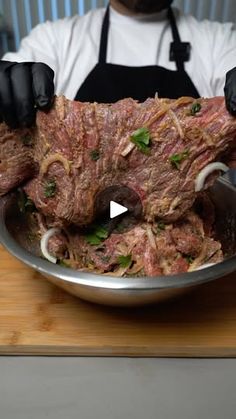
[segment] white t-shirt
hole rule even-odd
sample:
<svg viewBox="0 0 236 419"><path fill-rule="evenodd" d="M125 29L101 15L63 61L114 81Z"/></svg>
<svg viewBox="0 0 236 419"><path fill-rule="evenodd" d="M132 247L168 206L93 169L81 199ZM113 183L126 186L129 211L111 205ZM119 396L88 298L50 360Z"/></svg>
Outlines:
<svg viewBox="0 0 236 419"><path fill-rule="evenodd" d="M77 15L71 18L67 18L52 22L48 21L35 27L29 35L23 39L19 51L15 53L7 53L2 59L21 62L26 61L45 62L55 71L55 80L56 94L64 94L68 99L73 99L82 83L98 61L101 28L105 10L101 8L91 11L82 17ZM226 72L236 66L236 31L232 23L223 24L207 21L200 22L190 15L185 15L174 9L182 42L190 42L192 46L190 62L185 63L185 68L202 97L207 97L223 95L223 90ZM111 8L107 61L110 63L131 66L159 65L172 70L176 69L176 63L169 61L169 51L172 34L166 11L151 15L144 15L136 17L125 16L120 14Z"/></svg>

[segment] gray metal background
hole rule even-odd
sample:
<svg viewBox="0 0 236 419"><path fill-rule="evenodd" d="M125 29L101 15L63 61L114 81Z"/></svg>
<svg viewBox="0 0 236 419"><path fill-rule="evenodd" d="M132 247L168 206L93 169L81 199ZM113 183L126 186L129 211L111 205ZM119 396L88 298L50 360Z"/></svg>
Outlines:
<svg viewBox="0 0 236 419"><path fill-rule="evenodd" d="M37 23L42 22L48 19L53 20L78 13L82 15L92 8L104 6L108 0L0 0L0 12L3 16L3 20L0 24L0 39L1 53L11 50L18 49L21 38L27 34ZM175 0L174 4L186 12L194 15L200 20L206 18L223 22L236 20L236 4L235 0Z"/></svg>

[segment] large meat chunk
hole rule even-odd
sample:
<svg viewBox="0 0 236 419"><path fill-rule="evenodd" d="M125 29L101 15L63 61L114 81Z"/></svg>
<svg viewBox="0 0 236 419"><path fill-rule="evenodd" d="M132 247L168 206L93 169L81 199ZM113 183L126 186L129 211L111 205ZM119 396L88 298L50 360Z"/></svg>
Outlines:
<svg viewBox="0 0 236 419"><path fill-rule="evenodd" d="M14 137L19 136L16 151L13 150L15 170L23 175L16 177L11 171L9 177L9 165L1 167L0 185L0 192L4 193L27 178L31 180L24 188L41 213L67 224L87 225L94 219L94 203L98 193L113 185L124 185L134 190L142 201L144 218L150 222L157 218L170 222L178 219L191 207L196 197L195 188L195 179L200 170L209 163L220 158L227 150L236 146L236 119L229 115L225 107L224 98L201 99L183 98L177 100L149 99L141 104L129 98L110 105L104 104L73 102L60 97L55 100L54 108L48 113L38 112L36 129L29 132L32 140L30 145L21 145L22 135L18 130ZM4 177L9 179L7 186L1 182ZM31 171L38 167L37 174L33 176ZM3 145L0 140L0 157Z"/></svg>
<svg viewBox="0 0 236 419"><path fill-rule="evenodd" d="M19 185L26 180L33 177L35 167L30 144L31 142L31 136L29 136L28 130L18 130L12 131L4 124L0 124L0 196L5 194L15 187Z"/></svg>

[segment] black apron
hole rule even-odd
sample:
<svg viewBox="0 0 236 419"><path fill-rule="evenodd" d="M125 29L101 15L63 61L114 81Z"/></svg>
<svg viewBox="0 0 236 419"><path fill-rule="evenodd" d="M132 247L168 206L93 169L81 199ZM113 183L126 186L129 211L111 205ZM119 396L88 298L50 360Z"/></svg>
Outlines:
<svg viewBox="0 0 236 419"><path fill-rule="evenodd" d="M152 65L153 66L132 67L107 63L106 62L108 38L109 26L109 6L108 6L103 20L99 56L99 61L87 77L79 89L74 100L85 102L112 103L124 98L130 97L142 102L149 97L154 97L157 91L159 97L171 98L175 99L184 96L188 96L196 98L200 96L196 88L184 68L184 62L190 60L190 53L191 45L185 42L181 42L174 15L170 7L168 11L168 18L170 22L173 37L173 41L170 45L170 60L176 62L177 70L173 71L160 66Z"/></svg>

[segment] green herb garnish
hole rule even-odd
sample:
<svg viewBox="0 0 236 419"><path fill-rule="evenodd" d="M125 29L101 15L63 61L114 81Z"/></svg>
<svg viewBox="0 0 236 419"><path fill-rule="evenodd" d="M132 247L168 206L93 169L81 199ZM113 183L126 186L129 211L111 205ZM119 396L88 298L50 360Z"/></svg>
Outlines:
<svg viewBox="0 0 236 419"><path fill-rule="evenodd" d="M149 154L150 153L150 149L151 143L149 130L147 128L143 127L133 132L130 138L130 141L134 143L137 147L139 151L145 154Z"/></svg>
<svg viewBox="0 0 236 419"><path fill-rule="evenodd" d="M96 226L95 230L96 236L100 238L101 239L106 239L108 236L108 231L104 228L100 226Z"/></svg>
<svg viewBox="0 0 236 419"><path fill-rule="evenodd" d="M169 157L169 160L174 167L178 169L179 169L180 163L184 160L189 156L189 151L187 150L184 151L180 153L174 154L173 155Z"/></svg>
<svg viewBox="0 0 236 419"><path fill-rule="evenodd" d="M90 233L92 234L87 234L85 237L86 240L88 244L95 245L99 245L102 241L101 239L96 236L97 235Z"/></svg>
<svg viewBox="0 0 236 419"><path fill-rule="evenodd" d="M88 233L88 234L85 235L85 238L88 244L94 245L98 245L102 243L101 242L107 238L108 238L109 233L108 232L105 228L95 225L97 226L93 226Z"/></svg>
<svg viewBox="0 0 236 419"><path fill-rule="evenodd" d="M132 259L131 255L126 255L128 256L119 256L118 258L118 262L119 266L123 268L127 268L130 267L131 263L132 263Z"/></svg>
<svg viewBox="0 0 236 419"><path fill-rule="evenodd" d="M100 156L100 152L97 150L93 150L90 152L90 156L93 161L95 161L99 160Z"/></svg>
<svg viewBox="0 0 236 419"><path fill-rule="evenodd" d="M165 230L166 226L163 222L158 222L156 228L156 233L159 234L160 232Z"/></svg>
<svg viewBox="0 0 236 419"><path fill-rule="evenodd" d="M185 258L188 263L188 264L192 264L194 260L194 259L191 255L187 255L186 257L185 255Z"/></svg>
<svg viewBox="0 0 236 419"><path fill-rule="evenodd" d="M50 198L55 196L57 186L56 185L56 181L53 179L49 180L44 184L44 195L46 198Z"/></svg>
<svg viewBox="0 0 236 419"><path fill-rule="evenodd" d="M196 103L193 103L190 110L190 114L191 116L195 116L197 112L198 113L201 109L201 104L198 102L194 102Z"/></svg>

